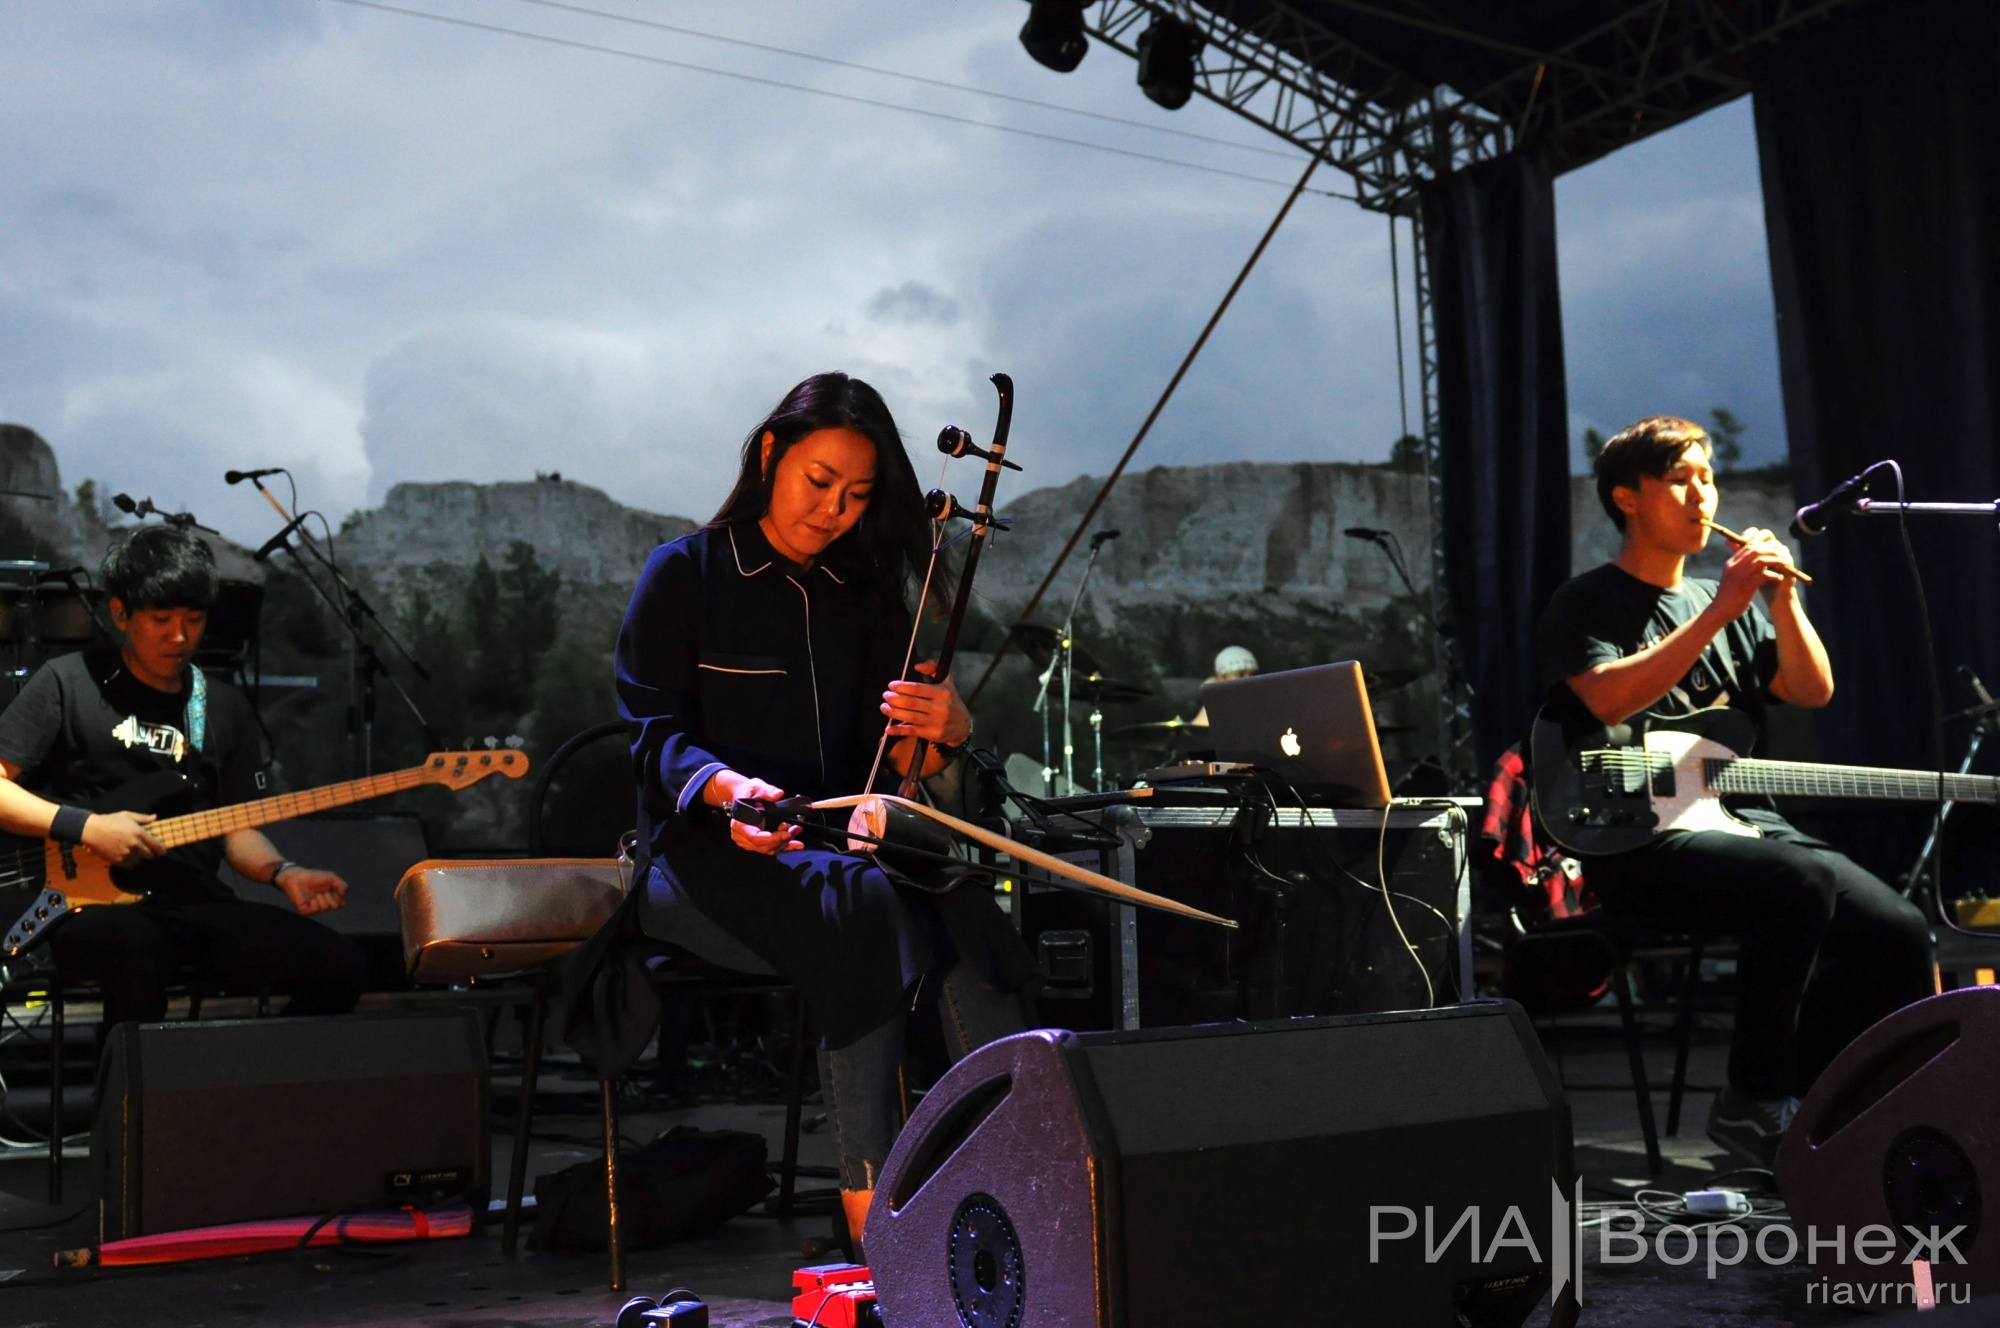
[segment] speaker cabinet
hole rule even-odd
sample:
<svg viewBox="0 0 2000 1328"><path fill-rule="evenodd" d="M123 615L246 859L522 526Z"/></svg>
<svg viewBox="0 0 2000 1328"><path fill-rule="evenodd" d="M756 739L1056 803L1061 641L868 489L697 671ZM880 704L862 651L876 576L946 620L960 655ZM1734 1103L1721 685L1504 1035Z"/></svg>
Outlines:
<svg viewBox="0 0 2000 1328"><path fill-rule="evenodd" d="M119 1025L110 1032L100 1070L92 1152L99 1185L101 1241L235 1222L322 1214L353 1205L456 1190L481 1211L489 1191L488 1078L480 1023L475 1011L431 1016L305 1018Z"/></svg>
<svg viewBox="0 0 2000 1328"><path fill-rule="evenodd" d="M1934 1284L1970 1287L1973 1296L2000 1290L2000 1213L1984 1213L1984 1192L1991 1187L2000 1201L2000 1130L1996 1130L1996 1101L2000 1101L2000 987L1961 988L1914 1003L1879 1021L1838 1056L1807 1095L1777 1153L1776 1174L1805 1255L1809 1228L1824 1242L1815 1268L1833 1282L1852 1283L1858 1300L1869 1286L1881 1286L1872 1304L1906 1304L1912 1273L1905 1261L1915 1248L1909 1227L1927 1235L1962 1228L1952 1244L1966 1262L1933 1259ZM1870 1235L1866 1260L1857 1256L1856 1235L1869 1226L1883 1229ZM1842 1226L1845 1230L1838 1255L1830 1247ZM1956 1299L1939 1291L1943 1305Z"/></svg>
<svg viewBox="0 0 2000 1328"><path fill-rule="evenodd" d="M1494 1002L1412 1014L1351 1016L1101 1034L1040 1030L990 1043L953 1067L913 1113L878 1181L864 1237L886 1323L973 1328L1165 1328L1248 1323L1270 1328L1352 1322L1376 1328L1519 1325L1573 1256L1568 1221L1549 1222L1555 1199L1573 1194L1570 1115L1525 1015L1512 1003ZM1555 1323L1572 1322L1574 1297L1565 1290Z"/></svg>
<svg viewBox="0 0 2000 1328"><path fill-rule="evenodd" d="M1024 883L1015 896L1018 923L1043 972L1037 1017L1046 1024L1083 1032L1428 1008L1469 995L1461 921L1469 910L1464 810L1444 807L1397 807L1388 812L1342 808L1250 805L1218 790L1162 789L1132 809L1144 832L1137 850L1063 852L1083 865L1146 890L1240 922L1237 932L1147 909L1129 909L1069 890ZM1033 827L1020 825L1015 832L1032 843Z"/></svg>

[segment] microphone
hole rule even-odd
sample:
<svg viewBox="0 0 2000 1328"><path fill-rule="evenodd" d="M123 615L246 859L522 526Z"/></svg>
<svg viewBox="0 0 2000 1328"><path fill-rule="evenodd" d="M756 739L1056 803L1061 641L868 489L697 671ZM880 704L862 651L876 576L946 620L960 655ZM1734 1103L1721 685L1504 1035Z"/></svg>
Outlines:
<svg viewBox="0 0 2000 1328"><path fill-rule="evenodd" d="M302 515L293 519L275 535L265 542L253 555L253 560L259 562L265 561L280 548L285 547L290 536L302 526L307 519L307 515Z"/></svg>
<svg viewBox="0 0 2000 1328"><path fill-rule="evenodd" d="M129 495L121 492L114 495L112 499L113 505L118 509L128 514L142 516L152 510L150 500L146 501L143 512Z"/></svg>
<svg viewBox="0 0 2000 1328"><path fill-rule="evenodd" d="M1364 527L1348 527L1343 530L1344 535L1351 538L1378 542L1390 537L1393 532L1383 529Z"/></svg>
<svg viewBox="0 0 2000 1328"><path fill-rule="evenodd" d="M1798 509L1788 530L1797 539L1823 534L1831 516L1852 510L1865 495L1870 477L1883 463L1877 462L1836 486L1821 500Z"/></svg>
<svg viewBox="0 0 2000 1328"><path fill-rule="evenodd" d="M1099 549L1106 543L1119 537L1122 532L1118 529L1100 530L1091 537L1090 544L1093 550Z"/></svg>
<svg viewBox="0 0 2000 1328"><path fill-rule="evenodd" d="M233 486L247 479L254 481L262 477L283 472L284 468L280 467L271 467L244 471L231 469L225 472L225 480L226 484Z"/></svg>

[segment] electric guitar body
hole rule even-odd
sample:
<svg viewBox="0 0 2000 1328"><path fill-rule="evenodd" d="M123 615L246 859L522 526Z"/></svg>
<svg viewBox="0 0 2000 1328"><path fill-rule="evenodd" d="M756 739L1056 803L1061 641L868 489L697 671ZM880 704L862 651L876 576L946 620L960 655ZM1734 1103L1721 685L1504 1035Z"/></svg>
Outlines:
<svg viewBox="0 0 2000 1328"><path fill-rule="evenodd" d="M1534 806L1547 833L1569 853L1579 857L1612 855L1640 847L1668 831L1712 831L1754 837L1759 831L1734 816L1704 785L1702 761L1748 756L1756 739L1754 725L1743 713L1720 707L1670 719L1641 714L1620 725L1604 726L1579 707L1546 707L1535 722L1531 742Z"/></svg>

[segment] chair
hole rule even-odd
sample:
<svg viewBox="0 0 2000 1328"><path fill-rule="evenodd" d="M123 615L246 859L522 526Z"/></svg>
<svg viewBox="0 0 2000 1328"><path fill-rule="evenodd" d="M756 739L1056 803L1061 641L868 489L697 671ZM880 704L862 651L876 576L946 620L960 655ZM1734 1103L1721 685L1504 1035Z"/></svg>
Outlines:
<svg viewBox="0 0 2000 1328"><path fill-rule="evenodd" d="M562 744L542 766L530 798L527 833L533 858L484 862L432 861L413 866L396 889L408 970L413 981L458 983L531 973L533 979L502 1240L502 1253L513 1254L517 1244L520 1210L548 1004L559 991L561 961L610 918L624 898L620 859L583 856L542 858L551 848L589 851L619 844L636 800L627 761L579 767L591 778L558 788L557 775L593 745L626 733L622 722L612 721L587 728ZM719 931L714 937L693 934L674 938L673 946L727 974L669 977L666 982L687 997L732 994L746 989L746 977L760 994L784 990L767 967ZM802 998L796 1000L778 1214L789 1217L796 1197L805 1061L805 1010ZM623 1256L617 1213L617 1115L613 1079L599 1079L605 1146L612 1290L624 1290ZM550 827L549 803L568 814Z"/></svg>
<svg viewBox="0 0 2000 1328"><path fill-rule="evenodd" d="M1516 925L1523 929L1513 938L1517 956L1523 949L1582 941L1602 951L1607 964L1611 988L1619 1009L1622 1037L1626 1050L1650 1173L1659 1176L1664 1168L1643 1054L1639 1024L1627 970L1635 955L1645 951L1684 951L1680 997L1674 1021L1675 1057L1665 1134L1678 1136L1689 1051L1695 1019L1701 962L1710 938L1699 932L1669 933L1597 908L1573 917L1550 919L1528 926L1514 910Z"/></svg>

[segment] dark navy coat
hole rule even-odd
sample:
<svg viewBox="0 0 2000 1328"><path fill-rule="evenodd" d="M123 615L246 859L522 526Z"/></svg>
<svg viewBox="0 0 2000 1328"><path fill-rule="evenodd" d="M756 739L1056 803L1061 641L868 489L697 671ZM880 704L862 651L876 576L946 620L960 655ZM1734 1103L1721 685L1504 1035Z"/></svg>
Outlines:
<svg viewBox="0 0 2000 1328"><path fill-rule="evenodd" d="M824 563L807 570L778 557L755 522L694 531L654 550L635 590L617 642L616 677L621 713L632 727L641 839L652 858L645 880L653 934L672 940L673 928L658 920L691 905L805 991L828 1046L845 1046L900 1012L912 986L954 962L965 962L990 983L1011 990L1033 978L1032 961L987 889L962 888L940 897L899 885L870 859L815 849L763 856L734 846L722 813L701 803L699 791L724 766L814 798L861 792L886 722L878 707L889 682L900 674L912 623L898 586L881 595ZM877 787L892 789L895 777L885 763Z"/></svg>

